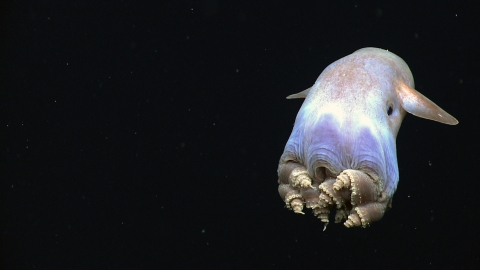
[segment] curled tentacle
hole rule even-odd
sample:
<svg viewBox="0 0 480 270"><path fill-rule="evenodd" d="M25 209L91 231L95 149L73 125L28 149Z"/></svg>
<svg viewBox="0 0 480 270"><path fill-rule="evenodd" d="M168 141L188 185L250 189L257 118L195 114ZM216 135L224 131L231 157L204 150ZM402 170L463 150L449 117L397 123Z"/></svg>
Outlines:
<svg viewBox="0 0 480 270"><path fill-rule="evenodd" d="M302 212L303 208L303 201L301 197L292 197L292 198L287 205L289 205L294 212L298 214L304 214L306 213Z"/></svg>
<svg viewBox="0 0 480 270"><path fill-rule="evenodd" d="M327 180L320 185L319 188L321 192L327 195L332 199L338 209L342 208L345 204L345 200L344 199L339 193L335 191L334 187L335 179L333 178L327 178Z"/></svg>
<svg viewBox="0 0 480 270"><path fill-rule="evenodd" d="M298 190L291 187L290 185L286 184L280 184L278 190L280 195L286 204L287 209L292 209L295 213L299 213L304 214L302 211L303 209L303 201L302 196Z"/></svg>
<svg viewBox="0 0 480 270"><path fill-rule="evenodd" d="M312 188L312 181L305 167L301 166L302 167L297 167L293 169L291 173L289 178L289 182L293 187L306 188Z"/></svg>
<svg viewBox="0 0 480 270"><path fill-rule="evenodd" d="M320 192L318 186L319 185L313 185L312 188L302 189L301 189L300 193L305 201L305 204L307 208L313 208L311 209L318 207L319 201Z"/></svg>
<svg viewBox="0 0 480 270"><path fill-rule="evenodd" d="M362 204L367 202L376 201L380 196L383 186L380 181L376 181L363 171L357 170L348 169L343 171L337 178L334 187L337 191L343 188L347 188L351 190L351 197L350 201L353 206L357 205Z"/></svg>
<svg viewBox="0 0 480 270"><path fill-rule="evenodd" d="M330 212L331 211L327 208L319 208L321 207L313 209L313 214L318 217L321 221L327 224L329 223L328 216Z"/></svg>
<svg viewBox="0 0 480 270"><path fill-rule="evenodd" d="M349 222L347 226L347 222L351 220L355 220L355 226L359 226L366 227L371 223L375 221L380 220L383 216L387 207L387 202L382 203L376 202L373 202L358 206L354 208L349 216L347 221L345 222L345 226L352 227ZM358 225L358 219L361 222Z"/></svg>
<svg viewBox="0 0 480 270"><path fill-rule="evenodd" d="M287 162L287 163L279 165L278 173L279 175L279 183L289 183L292 187L305 188L312 188L312 181L305 166L301 164L294 162Z"/></svg>

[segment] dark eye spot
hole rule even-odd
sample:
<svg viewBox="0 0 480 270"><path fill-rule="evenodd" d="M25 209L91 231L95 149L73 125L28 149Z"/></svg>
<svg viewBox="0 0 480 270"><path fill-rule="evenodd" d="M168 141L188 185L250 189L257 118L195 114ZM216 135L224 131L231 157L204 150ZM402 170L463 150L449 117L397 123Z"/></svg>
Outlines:
<svg viewBox="0 0 480 270"><path fill-rule="evenodd" d="M389 105L387 110L387 114L390 116L393 112L393 108L392 105Z"/></svg>

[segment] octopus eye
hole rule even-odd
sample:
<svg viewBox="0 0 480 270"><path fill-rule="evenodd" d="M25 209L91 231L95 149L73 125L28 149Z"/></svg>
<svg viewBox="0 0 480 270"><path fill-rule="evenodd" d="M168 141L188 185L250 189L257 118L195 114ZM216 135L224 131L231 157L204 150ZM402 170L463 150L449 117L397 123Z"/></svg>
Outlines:
<svg viewBox="0 0 480 270"><path fill-rule="evenodd" d="M393 106L392 105L388 105L387 112L388 115L390 116L393 112Z"/></svg>

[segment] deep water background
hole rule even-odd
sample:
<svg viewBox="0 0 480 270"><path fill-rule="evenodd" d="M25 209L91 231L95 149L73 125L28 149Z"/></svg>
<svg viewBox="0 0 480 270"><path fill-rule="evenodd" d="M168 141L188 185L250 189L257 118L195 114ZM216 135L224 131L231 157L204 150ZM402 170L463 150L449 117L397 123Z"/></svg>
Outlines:
<svg viewBox="0 0 480 270"><path fill-rule="evenodd" d="M0 5L0 114L2 156L0 182L1 269L192 269L308 268L329 269L377 268L418 269L472 269L480 267L480 241L478 209L479 127L479 11L474 1L308 1L119 1L61 2L41 1L2 1ZM323 232L323 225L311 215L295 215L286 209L277 192L277 165L302 100L286 100L285 96L309 88L326 66L358 49L372 46L390 50L404 59L412 71L417 89L459 120L459 126L449 126L408 115L402 124L397 141L400 180L391 211L367 229L348 229L333 223Z"/></svg>

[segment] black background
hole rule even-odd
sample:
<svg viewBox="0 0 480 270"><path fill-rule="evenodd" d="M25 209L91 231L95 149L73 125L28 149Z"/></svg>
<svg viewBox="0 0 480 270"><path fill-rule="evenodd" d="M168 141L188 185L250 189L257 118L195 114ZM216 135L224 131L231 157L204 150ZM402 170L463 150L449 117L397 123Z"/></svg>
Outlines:
<svg viewBox="0 0 480 270"><path fill-rule="evenodd" d="M359 268L452 269L480 267L480 242L478 205L479 131L479 10L474 1L353 1L82 1L42 1L3 1L1 5L0 66L2 159L1 166L1 264L4 269L134 269L207 268L212 269L283 268L348 269ZM342 224L331 224L324 233L322 223L311 215L296 215L286 209L277 192L277 165L302 100L285 100L286 96L310 87L328 64L361 48L370 46L388 49L403 58L412 70L417 89L459 120L459 126L449 126L407 115L397 139L400 180L392 208L382 220L365 229L346 229Z"/></svg>

